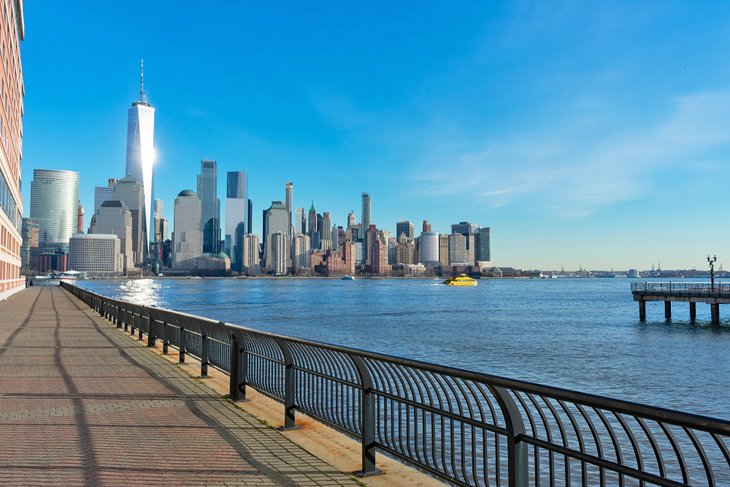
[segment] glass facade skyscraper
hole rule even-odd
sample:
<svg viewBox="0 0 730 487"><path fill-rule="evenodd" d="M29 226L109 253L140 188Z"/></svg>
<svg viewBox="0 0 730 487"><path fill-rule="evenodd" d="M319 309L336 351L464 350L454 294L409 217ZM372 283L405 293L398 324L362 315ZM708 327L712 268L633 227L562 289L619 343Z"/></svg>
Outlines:
<svg viewBox="0 0 730 487"><path fill-rule="evenodd" d="M198 177L198 193L201 203L201 227L203 231L203 253L217 253L221 252L220 245L220 201L217 196L217 162L212 160L203 160L201 163L201 173Z"/></svg>
<svg viewBox="0 0 730 487"><path fill-rule="evenodd" d="M145 235L152 239L155 233L150 231L152 224L153 172L155 159L154 148L154 123L155 109L148 103L144 88L143 65L142 65L140 81L140 100L133 102L128 111L128 127L126 157L126 175L132 177L142 186L144 194L144 217ZM144 253L146 256L148 242L144 241Z"/></svg>
<svg viewBox="0 0 730 487"><path fill-rule="evenodd" d="M237 229L240 224L246 225L247 221L247 172L239 171L227 173L227 178L225 208L225 232L224 237L226 254L231 258L232 263L238 263L240 252L240 247L243 243L237 239L237 235L245 234L245 232L237 232Z"/></svg>
<svg viewBox="0 0 730 487"><path fill-rule="evenodd" d="M79 174L73 171L36 169L33 173L33 180L31 184L31 200L30 217L37 221L39 229L39 246L57 245L67 247L71 237L76 230L78 205L78 186Z"/></svg>

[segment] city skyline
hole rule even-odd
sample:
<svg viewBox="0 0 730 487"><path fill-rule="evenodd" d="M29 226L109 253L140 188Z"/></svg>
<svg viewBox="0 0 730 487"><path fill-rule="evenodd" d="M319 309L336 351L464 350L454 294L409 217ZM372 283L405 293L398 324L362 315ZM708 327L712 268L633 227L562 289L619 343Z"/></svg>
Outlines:
<svg viewBox="0 0 730 487"><path fill-rule="evenodd" d="M396 26L386 20L406 18L404 6L381 6L377 15L363 4L306 10L291 3L282 20L297 18L292 33L255 54L244 46L282 32L277 13L260 6L244 10L234 5L217 6L204 14L222 22L221 32L197 46L165 43L163 36L178 38L175 23L192 14L184 7L170 16L167 8L152 5L142 25L127 21L135 8L92 5L74 15L54 6L25 8L37 31L23 45L27 87L23 179L28 182L33 169L64 169L81 172L80 198L85 208L93 208L93 186L103 186L109 177L124 177L124 111L137 96L139 58L145 57L146 91L156 111L157 180L154 194L170 209L179 191L194 187L198 164L204 159L218 160L220 174L242 170L248 174L256 234L261 227L261 211L282 197L282 186L290 180L296 186L293 207L308 207L310 201L332 213L332 222L342 226L350 209L360 214L360 193L372 194L372 222L393 232L397 221L429 219L435 230L445 234L452 223L467 221L492 227L492 259L496 264L528 268L649 268L653 263L675 268L702 267L707 252L723 255L722 242L730 240L730 230L721 224L728 198L723 189L729 178L723 168L730 136L722 128L730 103L725 87L730 75L716 60L730 42L721 35L728 9L715 6L716 16L698 16L696 11L657 3L639 8L620 5L593 12L588 4L546 11L547 7L425 6L416 13L418 21ZM72 42L100 41L93 48L109 55L89 58L80 66L48 39L60 37ZM672 25L684 27L662 45L649 41L644 55L624 53ZM348 32L341 20L357 21L359 14L368 17L367 31ZM240 51L250 57L245 70L222 61ZM213 55L186 63L180 52L199 53L215 45ZM44 84L41 72L47 59L55 76L53 87ZM99 15L119 16L100 33ZM68 105L83 92L87 98L83 107ZM358 81L364 64L376 75ZM684 222L692 227L678 237L676 227ZM22 185L28 215L29 184ZM610 22L631 12L633 21ZM667 212L668 201L684 200ZM72 27L78 23L91 26L91 31ZM331 45L333 38L344 39L340 47Z"/></svg>

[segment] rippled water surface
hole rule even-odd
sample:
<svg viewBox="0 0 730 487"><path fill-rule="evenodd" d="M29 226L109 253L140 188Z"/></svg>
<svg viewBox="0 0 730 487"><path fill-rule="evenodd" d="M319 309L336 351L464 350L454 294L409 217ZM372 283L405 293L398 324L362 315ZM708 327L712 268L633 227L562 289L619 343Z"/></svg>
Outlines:
<svg viewBox="0 0 730 487"><path fill-rule="evenodd" d="M397 355L509 377L730 419L730 306L720 308L727 316L720 327L709 326L709 306L698 303L698 324L690 324L687 303L674 303L672 323L665 322L662 303L647 303L647 323L638 322L638 305L632 300L629 279L482 280L476 288L456 288L439 285L440 281L392 279L380 280L215 279L79 281L81 286L116 298L178 310L267 331Z"/></svg>

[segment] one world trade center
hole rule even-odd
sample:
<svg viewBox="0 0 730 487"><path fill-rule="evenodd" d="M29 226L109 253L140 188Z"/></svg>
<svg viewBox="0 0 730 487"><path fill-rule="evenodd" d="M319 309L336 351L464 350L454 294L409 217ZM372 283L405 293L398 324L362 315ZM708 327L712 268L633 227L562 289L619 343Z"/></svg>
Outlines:
<svg viewBox="0 0 730 487"><path fill-rule="evenodd" d="M140 75L140 96L138 101L133 102L128 111L128 126L126 160L126 175L133 177L142 186L144 193L144 211L140 211L140 218L144 218L144 227L145 234L142 240L145 255L148 255L148 248L149 240L153 234L150 232L151 226L153 187L153 169L155 160L154 145L154 121L155 109L148 103L144 88L144 68L142 59Z"/></svg>

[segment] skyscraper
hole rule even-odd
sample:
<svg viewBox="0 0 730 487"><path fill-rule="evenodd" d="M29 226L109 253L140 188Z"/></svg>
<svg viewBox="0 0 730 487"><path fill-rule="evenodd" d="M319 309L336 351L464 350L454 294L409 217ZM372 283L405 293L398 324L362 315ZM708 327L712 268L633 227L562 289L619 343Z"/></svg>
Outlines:
<svg viewBox="0 0 730 487"><path fill-rule="evenodd" d="M407 240L413 240L415 237L414 225L409 221L405 221L397 222L396 227L396 238L400 239L401 234L405 234Z"/></svg>
<svg viewBox="0 0 730 487"><path fill-rule="evenodd" d="M0 282L3 289L0 293L0 299L5 298L23 288L24 282L20 277L21 260L19 256L21 244L23 205L21 193L21 170L23 123L23 99L25 91L20 53L20 43L24 38L23 2L19 1L3 2L2 17L0 21L0 39L2 39L2 56L0 60L3 68L0 72L1 85L0 94L0 101L3 108L3 122L0 126L0 142L2 157L0 157L0 232L3 236L4 245L0 247Z"/></svg>
<svg viewBox="0 0 730 487"><path fill-rule="evenodd" d="M280 261L274 261L274 252L280 252L280 247L273 248L273 235L280 232L285 242L289 242L288 231L288 213L286 209L286 205L280 201L273 201L269 209L264 212L263 237L264 257L263 265L265 269L271 272L278 273L280 269L277 266L281 265ZM286 268L290 267L290 261L291 251L287 250L285 258L285 264Z"/></svg>
<svg viewBox="0 0 730 487"><path fill-rule="evenodd" d="M482 227L477 230L476 236L476 247L477 253L476 260L484 262L491 262L490 243L490 227Z"/></svg>
<svg viewBox="0 0 730 487"><path fill-rule="evenodd" d="M95 213L90 230L90 234L114 234L120 239L120 252L123 257L122 266L122 270L134 267L132 229L133 223L132 214L124 202L112 200L108 200L103 203L99 210Z"/></svg>
<svg viewBox="0 0 730 487"><path fill-rule="evenodd" d="M173 243L174 247L173 260L173 267L187 269L193 269L197 258L202 256L202 234L200 226L201 218L201 204L200 200L192 190L184 190L178 194L174 204L174 220Z"/></svg>
<svg viewBox="0 0 730 487"><path fill-rule="evenodd" d="M41 247L51 245L67 246L72 235L75 231L77 223L78 185L79 173L71 171L34 169L33 174L33 180L31 184L31 200L30 217L37 221L39 228L39 243Z"/></svg>
<svg viewBox="0 0 730 487"><path fill-rule="evenodd" d="M295 272L300 271L301 269L310 267L310 237L302 233L296 233L293 238L293 242L292 246L293 250L293 259L292 266Z"/></svg>
<svg viewBox="0 0 730 487"><path fill-rule="evenodd" d="M318 224L317 213L312 201L308 215L308 229L307 233L311 238L315 238L314 237L318 230Z"/></svg>
<svg viewBox="0 0 730 487"><path fill-rule="evenodd" d="M156 251L155 258L161 258L161 253L163 244L167 237L168 222L164 217L164 206L163 201L159 199L154 199L153 220L154 223L153 228L154 234L152 239L155 244L155 249Z"/></svg>
<svg viewBox="0 0 730 487"><path fill-rule="evenodd" d="M153 223L151 221L152 217L151 213L153 192L153 171L155 159L154 148L154 121L155 109L148 103L144 88L144 73L142 60L140 70L140 97L138 101L133 102L128 111L128 127L126 157L126 175L134 178L142 186L144 206L139 213L143 218L145 238L152 238L153 234L150 230ZM146 256L148 240L145 240L143 252Z"/></svg>
<svg viewBox="0 0 730 487"><path fill-rule="evenodd" d="M215 254L220 252L220 201L217 196L217 162L212 160L203 160L201 163L201 173L198 177L198 194L201 204L201 220L200 225L203 232L203 253L211 253Z"/></svg>
<svg viewBox="0 0 730 487"><path fill-rule="evenodd" d="M419 241L419 258L420 262L428 266L439 266L439 233L428 231L423 231L420 236Z"/></svg>
<svg viewBox="0 0 730 487"><path fill-rule="evenodd" d="M146 244L148 241L145 224L146 218L143 187L131 176L127 176L118 181L114 188L112 196L112 200L123 202L132 214L132 252L134 265L140 265L144 263L147 257L148 247Z"/></svg>
<svg viewBox="0 0 730 487"><path fill-rule="evenodd" d="M351 228L356 226L356 215L354 211L352 211L348 213L347 220L347 228Z"/></svg>
<svg viewBox="0 0 730 487"><path fill-rule="evenodd" d="M294 225L294 233L301 233L306 234L307 229L306 226L306 214L304 208L296 208L295 212Z"/></svg>
<svg viewBox="0 0 730 487"><path fill-rule="evenodd" d="M289 220L289 225L291 228L292 224L293 200L293 183L287 181L285 188L285 202ZM292 232L290 228L289 235L292 235Z"/></svg>
<svg viewBox="0 0 730 487"><path fill-rule="evenodd" d="M320 248L323 250L328 250L333 248L332 239L331 221L331 217L329 212L324 212L322 218L322 222L320 230Z"/></svg>
<svg viewBox="0 0 730 487"><path fill-rule="evenodd" d="M468 222L459 222L461 223L451 225L452 229L452 233L459 233L465 236L466 242L466 254L465 261L470 262L474 265L477 255L475 244L475 237L477 229L477 226Z"/></svg>
<svg viewBox="0 0 730 487"><path fill-rule="evenodd" d="M111 200L114 187L119 180L116 178L108 178L108 185L105 187L99 186L95 187L94 208L94 213L98 211L104 201Z"/></svg>
<svg viewBox="0 0 730 487"><path fill-rule="evenodd" d="M240 257L240 247L242 243L237 237L239 235L245 235L245 227L242 232L237 232L237 229L240 224L246 225L247 219L247 175L244 171L227 172L227 178L225 208L225 252L231 259L234 268L238 270Z"/></svg>
<svg viewBox="0 0 730 487"><path fill-rule="evenodd" d="M246 224L247 222L247 234L252 234L253 232L253 204L251 199L248 199L248 206Z"/></svg>
<svg viewBox="0 0 730 487"><path fill-rule="evenodd" d="M369 228L371 224L371 198L369 193L363 191L362 196L362 217L361 219L363 231L365 234Z"/></svg>

